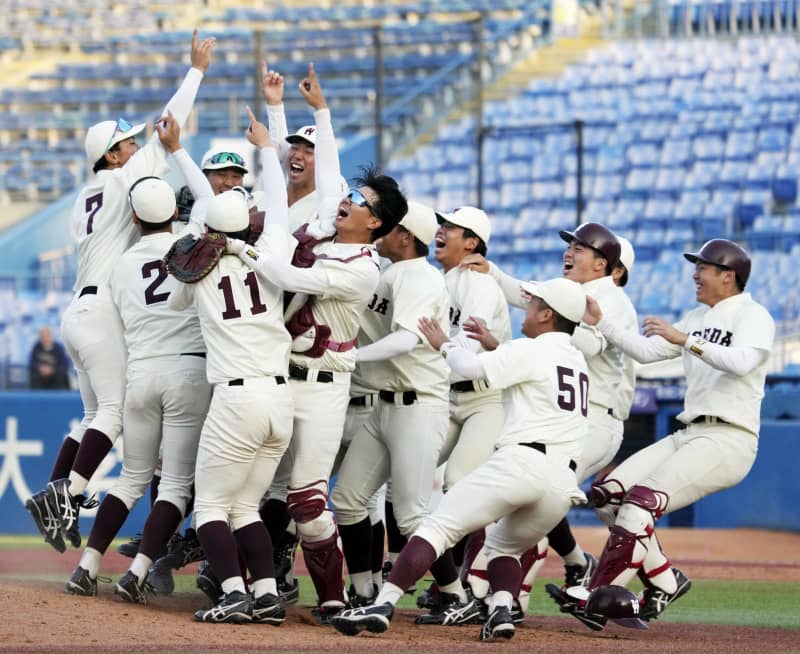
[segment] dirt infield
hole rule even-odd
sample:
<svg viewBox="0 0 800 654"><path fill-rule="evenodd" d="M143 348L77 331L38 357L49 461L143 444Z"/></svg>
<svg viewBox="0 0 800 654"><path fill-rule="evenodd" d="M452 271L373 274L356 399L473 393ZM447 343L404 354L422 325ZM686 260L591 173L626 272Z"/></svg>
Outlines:
<svg viewBox="0 0 800 654"><path fill-rule="evenodd" d="M63 582L10 580L10 576L63 572L65 578L77 563L78 552L59 555L49 550L0 550L0 602L4 618L0 624L0 652L94 652L162 651L185 652L214 651L342 652L484 652L497 647L509 652L545 652L555 654L649 653L736 654L747 652L800 652L800 635L797 631L741 627L654 623L648 631L629 630L612 625L600 633L589 632L572 618L528 617L512 641L492 644L477 642L478 626L442 628L414 626L412 611L399 611L386 634L349 638L313 623L305 607L290 607L288 620L280 629L263 625L208 625L192 622L191 612L204 605L202 595L187 592L153 599L151 606L126 605L113 596L110 585L101 586L101 596L92 599L69 596L63 592ZM800 582L800 534L741 530L733 531L661 530L662 544L677 565L692 578L781 580ZM578 538L587 549L598 553L606 536L603 529L578 529ZM127 560L109 552L101 573L116 576L125 569ZM542 575L559 576L560 565L551 558ZM753 553L761 553L755 562Z"/></svg>

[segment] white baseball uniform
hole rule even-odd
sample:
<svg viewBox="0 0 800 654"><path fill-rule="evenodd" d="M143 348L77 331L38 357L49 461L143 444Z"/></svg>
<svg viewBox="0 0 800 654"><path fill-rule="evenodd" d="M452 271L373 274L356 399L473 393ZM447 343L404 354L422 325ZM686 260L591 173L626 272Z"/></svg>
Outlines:
<svg viewBox="0 0 800 654"><path fill-rule="evenodd" d="M768 361L775 334L774 321L765 308L753 300L749 293L740 293L719 302L712 307L703 305L687 313L674 327L690 336L683 347L670 343L660 336L645 338L620 328L612 315L605 316L597 326L604 335L637 361L646 362L682 357L687 381L683 412L676 417L687 426L637 452L613 470L599 486L610 499L609 507L621 505L614 526L650 542L645 547L638 543L634 546L632 567L615 576L615 583L625 585L641 564L651 583L667 592L675 592L675 579L652 531L653 522L662 514L676 511L711 493L733 486L744 478L755 460L760 422L760 409ZM644 488L651 502L633 501L625 494L633 488ZM606 573L599 569L594 579Z"/></svg>
<svg viewBox="0 0 800 654"><path fill-rule="evenodd" d="M582 353L571 344L569 335L561 332L550 332L533 339L523 338L501 344L496 350L475 355L462 348L448 350L447 362L456 370L471 377L477 360L479 373L483 373L492 388L503 389L505 424L497 442L497 450L484 462L454 485L444 497L434 513L426 518L415 534L429 542L438 556L466 535L500 518L495 528L488 534L485 547L489 559L502 555L517 557L547 534L565 515L573 499L580 495L574 471L586 435L589 384L587 367Z"/></svg>
<svg viewBox="0 0 800 654"><path fill-rule="evenodd" d="M617 346L610 342L594 327L581 323L573 335L571 342L586 355L591 383L589 402L589 434L585 441L585 451L579 459L578 478L581 482L592 476L612 461L622 442L624 426L623 421L629 414L633 397L630 378L631 368L625 366L625 356ZM611 276L607 275L581 284L587 294L595 298L604 314L616 316L621 326L635 334L638 330L638 317L632 304L622 289L615 285ZM521 291L520 282L491 265L490 270L492 275L499 283L510 304L520 307L525 305L526 301ZM621 384L628 389L622 394L618 393Z"/></svg>
<svg viewBox="0 0 800 654"><path fill-rule="evenodd" d="M367 506L374 493L391 477L395 516L401 533L410 535L427 512L440 450L443 444L449 417L448 397L449 372L440 354L431 348L419 330L418 321L424 315L439 323L443 330L448 330L449 299L443 277L423 257L393 263L384 271L377 289L362 319L358 345L367 346L398 330L405 330L417 335L420 340L412 350L389 359L359 364L359 379L363 387L379 389L379 400L367 422L353 438L340 470L338 482L332 493L332 499L340 524L347 525L358 523L368 517Z"/></svg>
<svg viewBox="0 0 800 654"><path fill-rule="evenodd" d="M207 352L207 376L214 389L207 417L201 433L195 476L196 489L195 512L198 529L211 520L229 522L233 531L260 520L257 507L291 438L293 405L286 381L290 338L283 325L283 301L281 289L262 279L236 256L226 255L211 273L194 285L180 284L169 300L170 307L180 309L196 304ZM294 240L278 225L267 224L256 246L266 256L289 261ZM268 197L268 217L286 211L286 203L281 207ZM273 154L273 165L278 166L277 157Z"/></svg>
<svg viewBox="0 0 800 654"><path fill-rule="evenodd" d="M74 299L62 317L62 338L75 365L84 409L84 418L68 436L78 442L89 427L104 433L112 444L120 434L125 380L126 350L122 327L109 290L109 279L121 256L139 236L131 218L131 210L128 204L128 189L139 178L150 175L159 176L167 173L166 154L156 134L120 168L99 171L79 193L71 211L70 223L77 242L78 264ZM198 69L191 68L179 89L166 106L164 113L171 111L181 127L188 117L203 75ZM89 481L71 476L70 492L74 495L82 492Z"/></svg>
<svg viewBox="0 0 800 654"><path fill-rule="evenodd" d="M451 370L450 379L450 414L449 427L441 453L439 463L447 462L444 477L444 490L448 490L460 479L488 458L494 449L496 437L500 434L504 419L501 391L489 386L487 380L466 379ZM511 340L511 328L507 302L501 290L492 277L472 271L454 267L444 275L450 299L450 340L475 352L483 351L478 340L468 338L462 325L472 317L477 317L500 342Z"/></svg>

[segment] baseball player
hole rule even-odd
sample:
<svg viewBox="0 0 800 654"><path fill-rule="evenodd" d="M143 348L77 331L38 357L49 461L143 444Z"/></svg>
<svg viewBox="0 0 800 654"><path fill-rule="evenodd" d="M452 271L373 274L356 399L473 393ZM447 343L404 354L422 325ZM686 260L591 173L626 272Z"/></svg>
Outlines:
<svg viewBox="0 0 800 654"><path fill-rule="evenodd" d="M205 349L196 312L177 313L167 308L167 300L177 283L162 270L161 260L175 239L171 225L176 212L175 194L169 184L158 178L149 176L136 181L128 192L133 219L142 232L142 238L122 255L110 278L111 297L121 317L128 354L127 383L123 415L123 465L121 474L101 503L80 562L66 585L67 593L96 596L98 572L103 554L150 483L159 458L159 447L163 447L162 476L157 499L147 520L137 554L129 571L120 581L116 590L127 601L146 603L145 577L152 562L165 547L181 520L191 493L198 438L210 398L210 388L205 377ZM160 140L192 184L198 207L206 204L213 194L203 175L179 143L179 127L170 112L167 119L157 125ZM189 227L196 235L204 230L202 222L196 222Z"/></svg>
<svg viewBox="0 0 800 654"><path fill-rule="evenodd" d="M612 460L621 443L623 432L623 421L615 413L615 409L628 416L632 395L627 396L627 406L620 408L621 399L615 394L623 378L624 356L620 349L610 342L594 327L581 324L573 335L573 343L586 355L591 383L589 402L589 435L584 444L585 449L579 460L577 475L579 483L592 476ZM574 232L560 231L559 235L568 245L563 256L563 276L582 284L587 294L593 294L607 311L617 316L626 329L637 331L637 318L633 305L621 289L613 281L612 272L619 258L620 246L616 236L603 225L591 222L580 225ZM575 540L565 517L548 536L550 545L561 555L565 563L565 586L571 586L588 583L597 560L584 551ZM500 284L510 303L516 306L521 305L520 282L491 265L490 272ZM547 543L539 543L536 548L540 556L544 556ZM527 574L524 585L529 586ZM477 567L481 568L479 555Z"/></svg>
<svg viewBox="0 0 800 654"><path fill-rule="evenodd" d="M284 93L284 78L280 73L268 69L266 62L262 62L262 92L266 105L271 138L275 144L284 167L289 205L289 231L303 230L300 239L309 254L315 243L332 238L335 232L334 221L341 200L348 188L340 174L338 152L335 141L324 136L320 148L316 148L318 124L305 125L289 136L282 102ZM287 460L280 465L261 508L261 515L274 540L279 589L285 602L296 602L299 596L299 585L294 576L294 558L298 541L296 527L287 510L286 499L292 465L287 452ZM326 122L330 122L329 112L324 106L324 97L312 63L308 65L308 76L301 81L298 88L316 114L318 105L326 110ZM314 258L310 254L308 264Z"/></svg>
<svg viewBox="0 0 800 654"><path fill-rule="evenodd" d="M491 224L485 212L475 207L462 207L449 214L437 215L439 226L435 238L435 258L443 267L450 300L450 336L452 341L477 353L482 351L480 341L469 337L463 326L469 321L479 321L502 342L512 339L508 306L501 290L492 277L458 266L463 259L473 253L485 256L491 231ZM444 474L443 492L447 492L457 481L488 458L494 448L496 436L501 432L504 418L501 392L488 387L486 380L465 379L450 371L450 418L449 427L438 465L447 462ZM435 584L417 598L418 607L431 609L431 614L420 618L421 624L439 624L445 613L438 591ZM466 538L454 548L454 562L458 567L462 564ZM482 539L482 533L475 536Z"/></svg>
<svg viewBox="0 0 800 654"><path fill-rule="evenodd" d="M327 509L328 480L340 442L349 399L350 373L355 366L355 349L360 317L373 295L379 279L379 257L371 243L389 232L406 212L407 204L393 179L368 171L340 205L335 225L335 237L314 247L316 260L310 269L289 265L263 257L240 241L232 241L229 247L262 276L288 291L302 295L298 303L294 297L287 307L287 327L293 339L289 368L289 386L294 399L295 412L293 434L287 457L291 464L287 500L289 510L301 539L305 562L317 590L320 619L343 608L346 600L342 583L343 563L338 534L332 513ZM330 115L319 85L314 80L307 89L300 85L315 110L317 151L320 160L335 150ZM325 187L321 182L317 186L321 193ZM273 181L280 185L282 178ZM338 174L332 179L338 183Z"/></svg>
<svg viewBox="0 0 800 654"><path fill-rule="evenodd" d="M196 305L207 350L207 377L213 388L211 404L202 429L195 472L196 484L195 516L198 536L225 595L220 602L211 608L195 612L195 620L207 622L264 622L279 625L285 618L285 610L278 598L273 566L271 541L258 513L258 505L290 440L293 404L286 382L290 338L283 325L281 289L262 280L236 256L224 256L213 271L194 285L179 284L168 303L176 310ZM246 136L253 142L266 146L260 150L269 220L255 246L266 255L288 261L292 246L285 230L288 218L285 186L269 184L280 175L280 164L266 132L256 135L252 122ZM238 190L218 194L209 203L206 219L207 228L246 241L250 230L247 200ZM253 577L253 596L248 595L236 555L238 546Z"/></svg>
<svg viewBox="0 0 800 654"><path fill-rule="evenodd" d="M78 264L74 299L62 318L62 338L75 364L84 410L84 418L63 442L46 489L35 494L26 504L45 540L61 553L65 550L64 536L75 548L80 546L78 511L86 502L83 493L92 475L111 448L120 433L125 382L126 351L123 329L109 290L109 278L121 255L138 238L138 229L131 219L128 190L136 180L149 175L162 175L167 172L166 153L156 134L141 149L133 138L144 130L145 124L133 125L122 119L97 123L88 129L85 141L86 154L95 174L77 196L70 219L78 244ZM170 110L181 127L186 121L204 74L210 64L215 38L199 41L196 30L192 36L191 67L179 89L168 103L163 115Z"/></svg>
<svg viewBox="0 0 800 654"><path fill-rule="evenodd" d="M528 337L501 344L496 350L478 354L449 340L433 320L423 319L419 327L433 347L441 352L451 369L464 378L487 379L491 388L503 389L506 419L495 453L455 484L444 496L435 512L423 520L401 553L374 604L345 611L333 620L335 629L352 636L361 631L382 632L388 628L395 604L409 584L421 577L437 558L462 537L498 519L497 527L487 535L488 573L494 593L479 639L512 638L515 629L511 617L511 604L521 582L520 556L532 542L538 541L565 515L575 497L581 496L574 473L587 427L589 381L585 359L570 339L586 307L586 296L580 284L561 278L535 284L524 284L523 289L531 298L521 332Z"/></svg>
<svg viewBox="0 0 800 654"><path fill-rule="evenodd" d="M266 62L262 62L262 91L266 104L271 139L277 146L286 175L289 210L289 231L293 233L304 225L314 225L330 236L333 230L332 222L342 195L347 192L347 186L339 173L338 152L334 141L332 150L325 158L318 161L319 153L316 147L318 123L302 126L294 134L289 134L283 105L284 79L280 73L268 69ZM302 80L299 86L300 93L308 100L310 93L315 93L319 85L313 64L309 64L307 77ZM319 186L321 180L329 186L335 182L338 186L339 193L330 195L327 189ZM317 226L318 218L324 219Z"/></svg>
<svg viewBox="0 0 800 654"><path fill-rule="evenodd" d="M745 477L756 457L766 369L775 334L775 323L765 308L744 291L752 267L748 254L729 239L712 239L697 252L683 254L695 267L693 278L700 307L691 310L674 325L653 316L644 319L642 337L622 328L614 315L604 313L596 301L589 300L585 320L637 361L646 362L682 357L687 382L684 411L676 418L686 426L631 456L601 481L593 483L590 494L599 512L603 513L612 529L597 568L586 588L548 589L565 611L573 614L592 629L601 629L607 617L583 612L587 591L603 585L625 586L638 573L646 585L641 601L640 619L655 620L667 606L691 589L691 581L667 560L653 529L660 516L680 509L709 494L733 486Z"/></svg>
<svg viewBox="0 0 800 654"><path fill-rule="evenodd" d="M635 362L630 356L623 356L623 372L616 390L617 403L613 410L616 417L624 423L628 419L634 396L636 379ZM635 260L635 253L631 242L623 236L616 235L620 245L620 257L612 272L612 277L616 285L622 288L627 285Z"/></svg>
<svg viewBox="0 0 800 654"><path fill-rule="evenodd" d="M449 299L443 278L425 259L437 229L435 213L428 207L410 201L408 213L393 230L378 242L378 252L392 262L383 272L379 286L362 319L358 353L359 376L364 387L378 389L378 401L365 425L354 436L342 463L332 497L351 581L357 596L354 601L362 604L374 595L372 564L371 525L368 508L369 501L384 482L391 479L393 503L399 529L407 536L413 533L426 513L439 457L449 421L448 393L449 389L448 370L442 359L424 340L418 324L420 317L429 315L445 329L449 328ZM466 605L466 598L451 557L433 570L443 592L453 594L462 607Z"/></svg>

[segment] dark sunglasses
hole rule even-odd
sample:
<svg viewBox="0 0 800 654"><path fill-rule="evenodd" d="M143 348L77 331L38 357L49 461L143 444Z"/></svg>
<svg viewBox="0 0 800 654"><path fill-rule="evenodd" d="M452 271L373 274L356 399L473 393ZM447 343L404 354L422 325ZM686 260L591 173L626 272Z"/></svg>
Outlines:
<svg viewBox="0 0 800 654"><path fill-rule="evenodd" d="M351 188L348 193L346 197L354 204L361 207L365 207L375 216L375 211L372 206L359 190Z"/></svg>
<svg viewBox="0 0 800 654"><path fill-rule="evenodd" d="M245 166L244 159L238 154L231 152L220 152L211 157L210 162L212 164L221 164L228 163L243 167Z"/></svg>

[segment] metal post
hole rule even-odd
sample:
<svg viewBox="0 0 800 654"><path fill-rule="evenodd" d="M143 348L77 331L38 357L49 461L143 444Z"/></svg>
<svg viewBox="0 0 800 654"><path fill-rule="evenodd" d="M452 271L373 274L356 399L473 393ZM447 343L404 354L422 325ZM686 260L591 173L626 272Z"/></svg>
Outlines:
<svg viewBox="0 0 800 654"><path fill-rule="evenodd" d="M376 90L375 105L375 123L376 145L376 159L375 164L380 169L383 163L383 85L383 61L382 38L381 25L377 24L374 30L375 58L375 86Z"/></svg>
<svg viewBox="0 0 800 654"><path fill-rule="evenodd" d="M477 176L477 207L483 207L483 146L485 137L484 128L484 109L483 104L484 94L483 77L482 73L486 56L484 44L484 26L485 14L482 10L479 14L476 23L477 53L476 78L476 110L475 114L477 143L477 161L478 165Z"/></svg>
<svg viewBox="0 0 800 654"><path fill-rule="evenodd" d="M257 118L260 112L258 108L263 106L262 83L261 62L265 60L264 45L264 34L262 30L257 30L254 35L254 46L255 50L254 73L253 100L252 108ZM253 171L260 170L260 148L253 148ZM240 134L242 130L237 129ZM236 125L239 124L237 119Z"/></svg>
<svg viewBox="0 0 800 654"><path fill-rule="evenodd" d="M574 122L574 126L576 138L576 155L577 159L576 174L576 226L581 225L582 214L584 202L583 199L583 161L584 155L583 134L585 122L577 118Z"/></svg>

